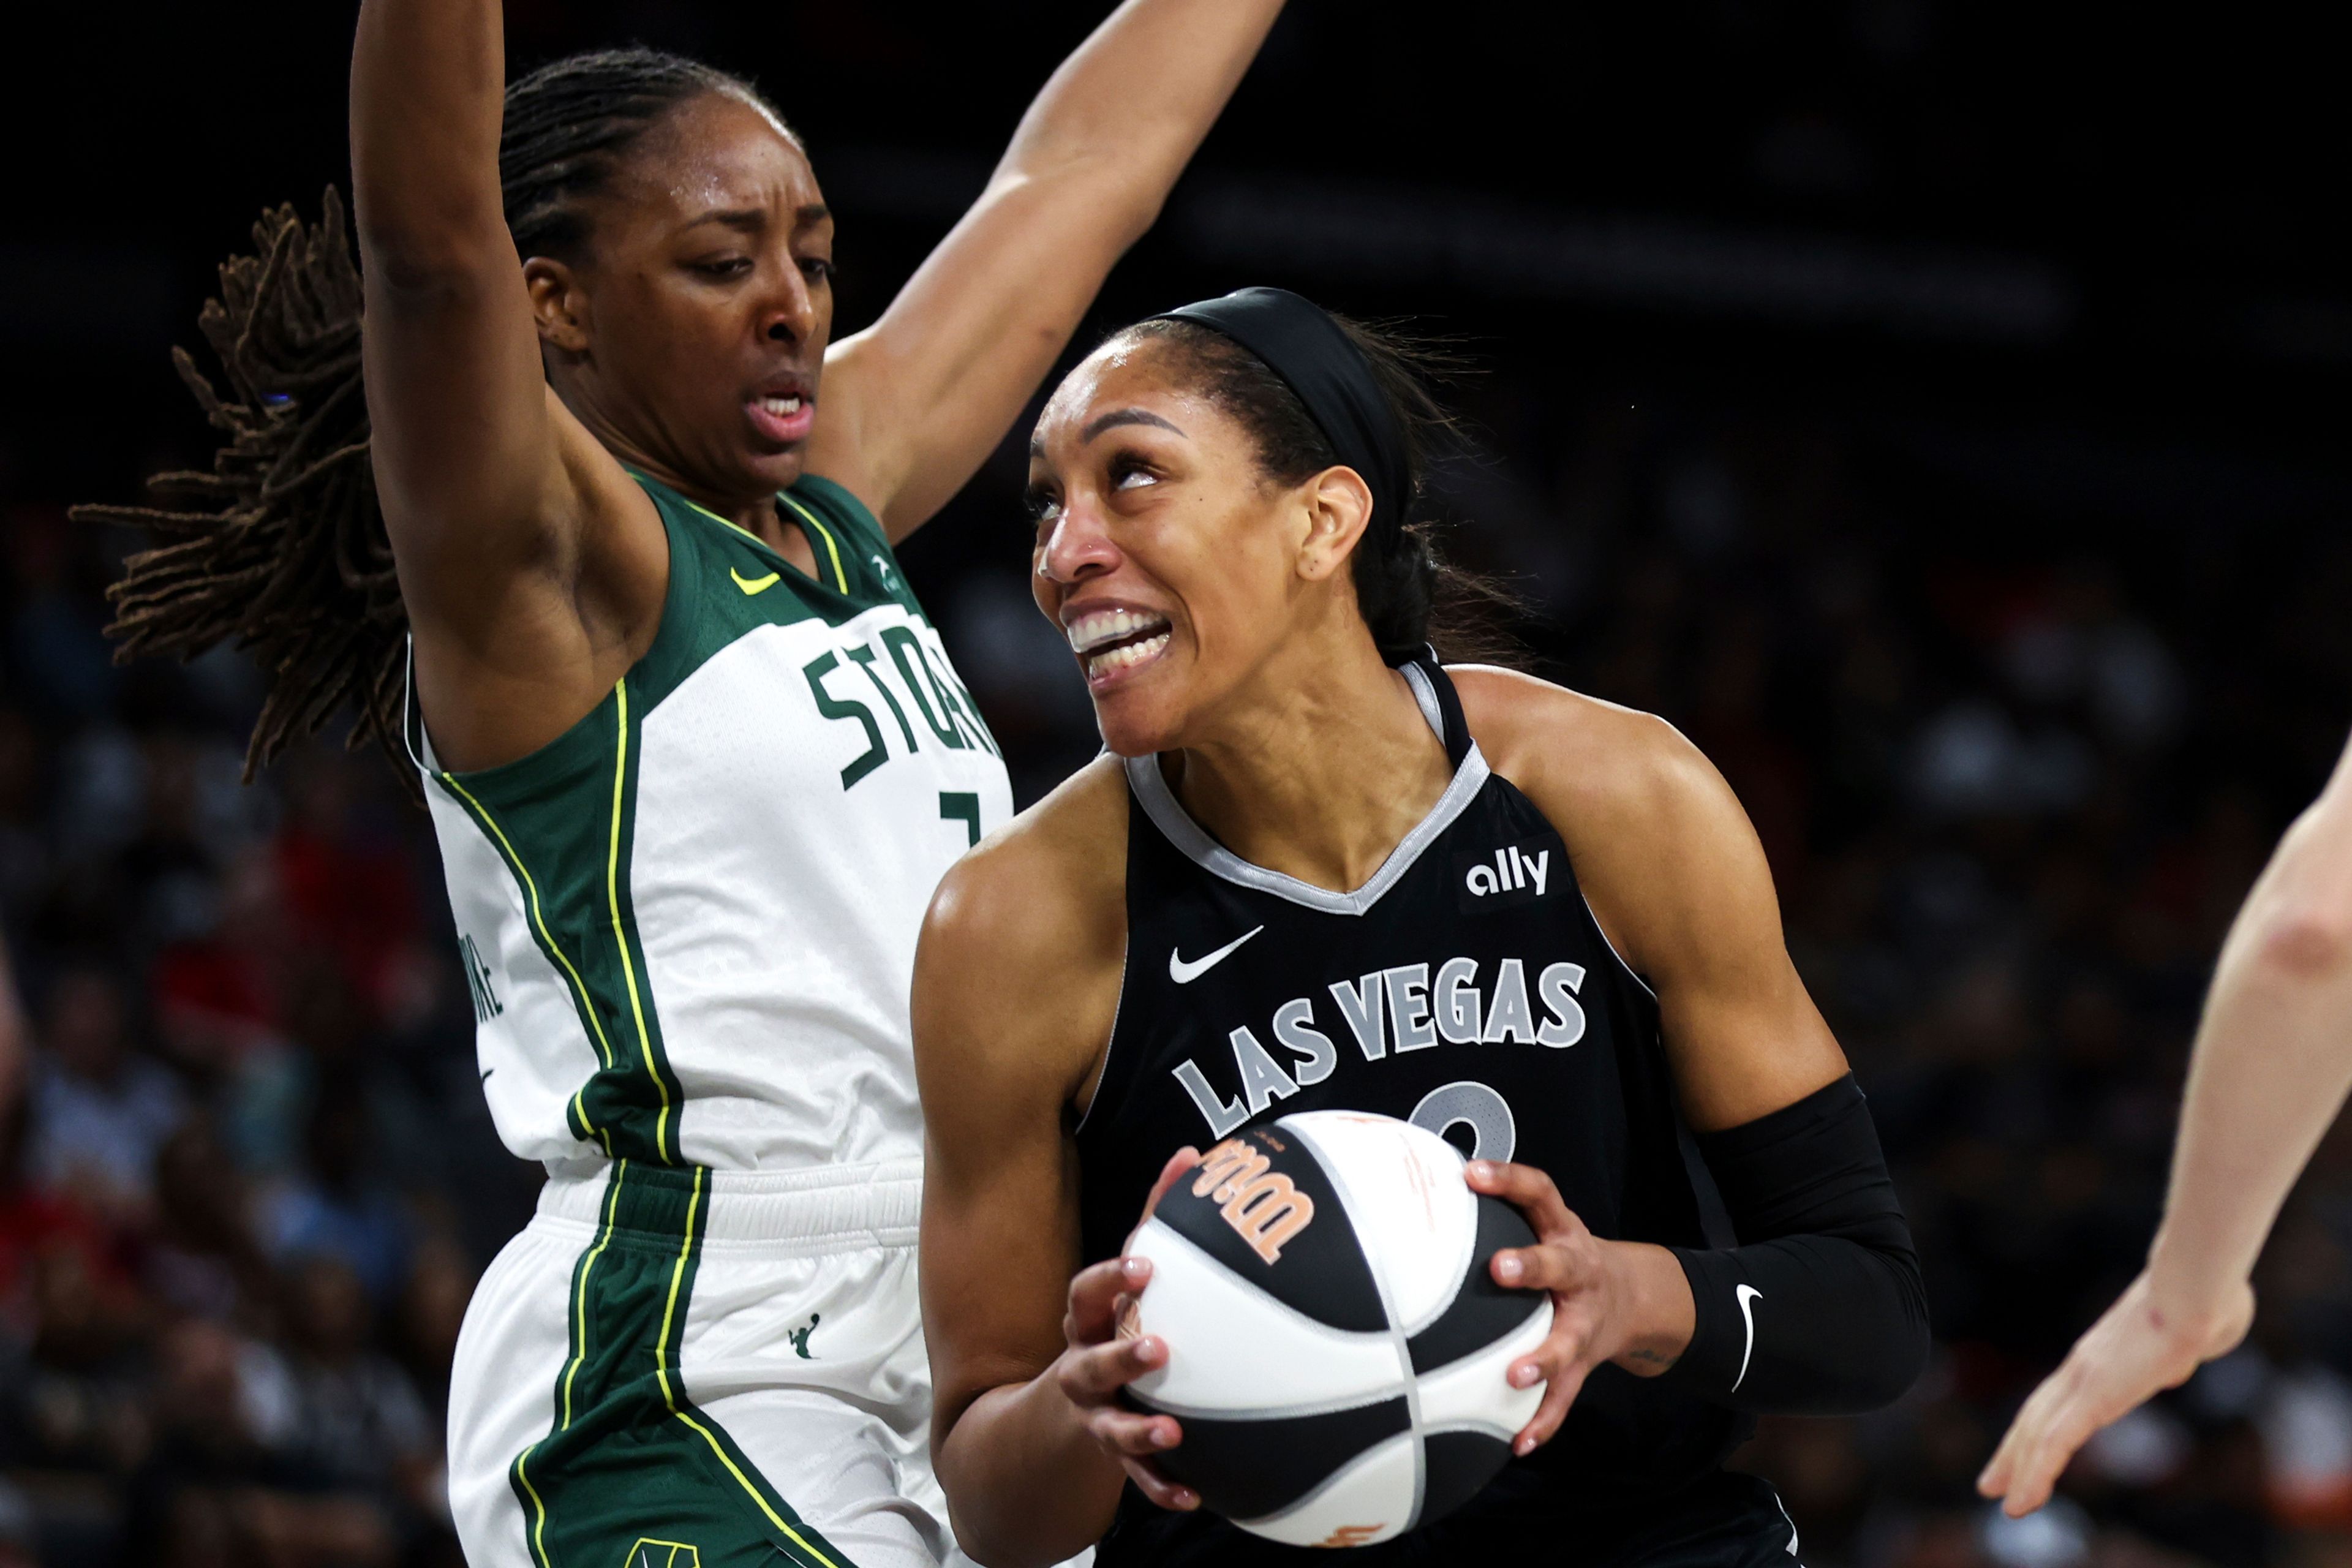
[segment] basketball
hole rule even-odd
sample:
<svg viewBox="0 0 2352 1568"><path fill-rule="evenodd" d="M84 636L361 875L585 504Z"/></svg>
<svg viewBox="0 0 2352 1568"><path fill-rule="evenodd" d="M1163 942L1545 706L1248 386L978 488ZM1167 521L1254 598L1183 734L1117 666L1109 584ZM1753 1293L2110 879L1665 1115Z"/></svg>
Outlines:
<svg viewBox="0 0 2352 1568"><path fill-rule="evenodd" d="M1346 1546L1371 1544L1441 1518L1476 1494L1510 1458L1510 1440L1538 1407L1544 1385L1511 1389L1507 1368L1545 1339L1553 1313L1547 1295L1496 1286L1487 1267L1496 1249L1533 1245L1533 1232L1516 1208L1466 1186L1464 1157L1434 1132L1384 1116L1328 1110L1292 1115L1223 1141L1168 1191L1129 1249L1154 1265L1130 1325L1168 1343L1169 1362L1129 1386L1139 1406L1180 1418L1182 1443L1155 1460L1166 1475L1197 1489L1205 1506L1251 1532L1291 1545Z"/></svg>

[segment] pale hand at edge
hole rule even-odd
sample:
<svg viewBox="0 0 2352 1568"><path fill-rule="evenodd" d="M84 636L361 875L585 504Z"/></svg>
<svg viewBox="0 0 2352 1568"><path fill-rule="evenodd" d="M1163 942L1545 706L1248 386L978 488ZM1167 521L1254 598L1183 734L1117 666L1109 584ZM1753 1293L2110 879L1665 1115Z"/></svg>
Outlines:
<svg viewBox="0 0 2352 1568"><path fill-rule="evenodd" d="M2179 1386L2204 1363L2226 1353L2242 1341L2252 1321L2254 1302L2251 1287L2240 1282L2223 1310L2209 1317L2163 1310L2145 1269L2072 1349L2063 1363L2030 1395L1977 1482L1981 1496L2001 1500L2004 1513L2018 1518L2045 1504L2060 1475L2091 1436L2164 1389Z"/></svg>

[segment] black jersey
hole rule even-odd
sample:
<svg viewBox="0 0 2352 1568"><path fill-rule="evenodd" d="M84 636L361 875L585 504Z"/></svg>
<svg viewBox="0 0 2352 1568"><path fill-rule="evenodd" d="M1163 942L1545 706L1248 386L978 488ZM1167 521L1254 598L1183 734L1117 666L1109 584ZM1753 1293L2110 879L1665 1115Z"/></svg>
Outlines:
<svg viewBox="0 0 2352 1568"><path fill-rule="evenodd" d="M1455 768L1449 789L1360 889L1337 894L1245 862L1215 842L1176 802L1154 757L1129 760L1126 976L1101 1080L1076 1134L1087 1260L1117 1255L1168 1154L1187 1142L1204 1149L1238 1128L1304 1110L1373 1110L1434 1129L1476 1156L1539 1167L1599 1237L1708 1246L1661 1047L1655 998L1614 952L1583 897L1559 834L1527 797L1487 766L1468 735L1450 679L1427 658L1402 668ZM1709 1479L1748 1428L1744 1417L1604 1364L1592 1373L1558 1436L1452 1517L1365 1552L1367 1558L1469 1562L1466 1552L1558 1537L1565 1521L1585 1519L1573 1561L1592 1563L1600 1540L1639 1535L1633 1521L1699 1495L1730 1497L1775 1532L1753 1561L1787 1561L1780 1514L1739 1478ZM1272 1560L1292 1553L1212 1518L1157 1510L1130 1488L1098 1561L1107 1564Z"/></svg>

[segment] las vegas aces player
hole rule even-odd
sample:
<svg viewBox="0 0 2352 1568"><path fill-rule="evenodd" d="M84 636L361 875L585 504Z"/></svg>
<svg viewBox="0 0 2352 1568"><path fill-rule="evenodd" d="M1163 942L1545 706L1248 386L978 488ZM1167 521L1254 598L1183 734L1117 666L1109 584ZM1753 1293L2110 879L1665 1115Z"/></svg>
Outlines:
<svg viewBox="0 0 2352 1568"><path fill-rule="evenodd" d="M1757 1412L1858 1412L1895 1399L1922 1365L1927 1336L1918 1267L1860 1090L1786 956L1766 862L1736 799L1701 756L1662 721L1495 668L1443 668L1427 648L1437 569L1416 516L1423 448L1439 413L1395 347L1281 290L1246 289L1118 332L1060 384L1031 445L1036 596L1081 658L1108 753L960 863L934 900L918 959L914 1031L929 1141L921 1250L939 1468L965 1548L988 1563L1048 1563L1100 1538L1101 1563L1258 1563L1293 1552L1207 1515L1150 1459L1183 1440L1181 1421L1124 1408L1117 1390L1172 1353L1157 1338L1117 1338L1119 1299L1150 1289L1148 1263L1118 1256L1139 1213L1191 1152L1254 1122L1318 1107L1378 1110L1475 1140L1472 1185L1518 1204L1539 1239L1492 1260L1499 1284L1554 1293L1555 1332L1508 1376L1549 1386L1499 1479L1454 1516L1366 1551L1382 1561L1465 1562L1532 1551L1583 1563L1790 1563L1794 1531L1766 1485L1719 1468ZM1703 1203L1680 1119L1723 1204Z"/></svg>

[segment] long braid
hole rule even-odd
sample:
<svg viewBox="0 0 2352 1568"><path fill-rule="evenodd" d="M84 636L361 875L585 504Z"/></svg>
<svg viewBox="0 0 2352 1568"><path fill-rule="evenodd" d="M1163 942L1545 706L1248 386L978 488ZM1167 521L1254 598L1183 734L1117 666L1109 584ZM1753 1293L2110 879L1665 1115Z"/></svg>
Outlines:
<svg viewBox="0 0 2352 1568"><path fill-rule="evenodd" d="M253 229L257 255L233 257L220 267L221 296L205 303L198 324L226 374L225 395L181 348L173 363L212 425L226 435L210 470L156 474L149 487L185 509L95 505L74 508L77 521L137 526L171 541L131 557L123 578L109 588L119 660L150 653L192 658L226 640L252 652L269 686L247 752L246 776L318 728L348 699L361 712L351 742L372 737L397 763L402 641L407 624L369 467L369 426L360 373L361 289L339 193L327 190L320 223L307 226L290 205L265 214Z"/></svg>
<svg viewBox="0 0 2352 1568"><path fill-rule="evenodd" d="M327 724L347 702L357 710L349 745L373 740L420 800L401 733L407 617L373 478L361 361L362 287L340 195L329 188L319 224L306 226L291 205L266 212L253 230L257 255L232 257L220 267L221 297L205 302L198 325L226 374L226 395L177 348L173 363L212 425L226 434L210 469L153 475L149 488L184 507L79 506L76 521L141 528L166 542L131 556L110 593L119 661L151 653L191 658L226 642L250 652L268 679L268 694L247 750L245 778ZM775 115L748 83L686 58L635 47L574 56L541 68L508 88L499 156L503 208L520 255L576 258L589 238L588 201L607 187L621 158L668 109L709 92L725 92Z"/></svg>

